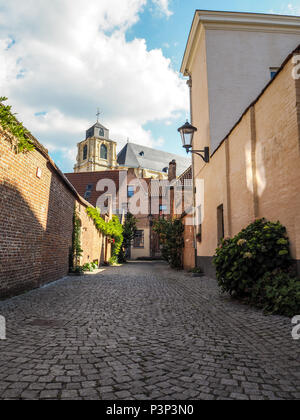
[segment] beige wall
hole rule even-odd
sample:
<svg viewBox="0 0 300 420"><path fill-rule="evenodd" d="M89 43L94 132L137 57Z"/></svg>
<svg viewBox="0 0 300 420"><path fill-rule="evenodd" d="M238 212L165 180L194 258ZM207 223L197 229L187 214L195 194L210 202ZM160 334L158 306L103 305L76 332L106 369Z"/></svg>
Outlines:
<svg viewBox="0 0 300 420"><path fill-rule="evenodd" d="M188 216L184 217L183 222L185 226L184 237L185 246L183 250L183 261L184 269L187 270L193 269L195 266L195 257L194 236L194 228L189 222L189 217Z"/></svg>
<svg viewBox="0 0 300 420"><path fill-rule="evenodd" d="M257 96L270 80L270 67L280 67L287 55L299 45L300 37L300 18L298 33L286 33L284 28L278 32L272 32L268 27L262 26L254 31L247 25L239 30L234 27L216 30L207 28L206 33L207 65L209 94L210 130L210 141L213 152L236 122L244 110Z"/></svg>
<svg viewBox="0 0 300 420"><path fill-rule="evenodd" d="M279 219L287 228L291 241L293 256L300 260L299 236L300 216L300 164L299 141L299 131L297 115L297 110L300 106L299 97L300 82L297 82L297 98L296 96L295 81L291 78L292 68L291 59L284 70L268 89L255 107L257 144L256 153L258 188L258 212L260 217L264 215L273 220Z"/></svg>
<svg viewBox="0 0 300 420"><path fill-rule="evenodd" d="M150 256L150 229L148 228L142 227L138 227L138 230L144 230L144 248L134 248L132 245L131 250L131 259L136 260L134 259L143 258L149 258Z"/></svg>
<svg viewBox="0 0 300 420"><path fill-rule="evenodd" d="M192 80L191 105L192 121L198 130L195 135L194 138L193 148L199 150L208 145L207 141L210 137L209 120L208 93L207 68L206 59L206 44L205 31L199 39L199 43L193 67ZM193 163L194 175L197 176L204 165L202 160L200 157L193 155Z"/></svg>
<svg viewBox="0 0 300 420"><path fill-rule="evenodd" d="M285 57L299 45L300 35L300 18L295 16L285 16L208 11L197 11L193 23L182 65L181 72L186 76L192 76L192 122L198 129L194 146L210 146L213 153L246 108L258 95L271 78L270 68L276 68L280 67Z"/></svg>
<svg viewBox="0 0 300 420"><path fill-rule="evenodd" d="M300 154L299 125L300 81L295 82L292 77L292 63L290 59L283 69L268 87L252 107L250 107L240 121L212 157L210 163L202 167L202 171L196 170L196 178L204 180L205 185L204 218L202 230L203 236L202 241L198 246L198 257L212 257L218 244L217 229L217 208L220 204L224 205L225 236L233 236L257 218L264 217L272 221L279 221L286 226L291 242L292 257L300 261Z"/></svg>

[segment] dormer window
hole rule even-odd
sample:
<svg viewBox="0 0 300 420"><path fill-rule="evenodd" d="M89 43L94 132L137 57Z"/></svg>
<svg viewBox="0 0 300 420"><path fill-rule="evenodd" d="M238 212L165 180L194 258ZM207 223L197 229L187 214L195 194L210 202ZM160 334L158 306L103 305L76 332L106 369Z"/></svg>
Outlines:
<svg viewBox="0 0 300 420"><path fill-rule="evenodd" d="M107 148L104 144L102 144L100 150L100 158L106 160L107 160L108 153Z"/></svg>
<svg viewBox="0 0 300 420"><path fill-rule="evenodd" d="M162 172L167 173L168 173L169 168L167 167L165 167Z"/></svg>
<svg viewBox="0 0 300 420"><path fill-rule="evenodd" d="M86 144L83 149L83 160L86 160L87 159L88 151L88 147Z"/></svg>
<svg viewBox="0 0 300 420"><path fill-rule="evenodd" d="M99 135L100 137L104 137L104 129L103 128L99 128Z"/></svg>
<svg viewBox="0 0 300 420"><path fill-rule="evenodd" d="M271 67L270 70L271 79L273 79L275 77L279 70L279 67Z"/></svg>

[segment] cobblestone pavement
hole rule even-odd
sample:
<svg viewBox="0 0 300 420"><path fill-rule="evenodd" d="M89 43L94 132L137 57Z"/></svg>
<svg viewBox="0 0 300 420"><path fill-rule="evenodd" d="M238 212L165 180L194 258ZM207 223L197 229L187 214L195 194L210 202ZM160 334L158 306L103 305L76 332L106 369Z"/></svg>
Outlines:
<svg viewBox="0 0 300 420"><path fill-rule="evenodd" d="M100 274L67 278L46 287L0 303L0 314L6 317L8 330L7 341L0 341L0 399L76 399L133 400L266 399L300 399L300 379L299 370L300 342L292 340L290 319L280 317L266 317L260 312L234 302L219 293L215 281L205 278L192 278L189 274L171 271L164 263L131 263L123 267L111 268Z"/></svg>

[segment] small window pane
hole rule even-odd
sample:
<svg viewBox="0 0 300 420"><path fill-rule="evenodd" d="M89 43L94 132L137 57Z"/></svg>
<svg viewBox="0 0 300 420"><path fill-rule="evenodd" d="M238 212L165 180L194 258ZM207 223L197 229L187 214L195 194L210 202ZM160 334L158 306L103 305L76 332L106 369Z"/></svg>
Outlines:
<svg viewBox="0 0 300 420"><path fill-rule="evenodd" d="M103 144L102 143L100 150L100 158L106 160L107 160L108 153L107 151L107 147Z"/></svg>
<svg viewBox="0 0 300 420"><path fill-rule="evenodd" d="M130 198L134 196L135 189L134 186L128 186L128 197Z"/></svg>
<svg viewBox="0 0 300 420"><path fill-rule="evenodd" d="M86 160L87 159L88 151L88 147L86 144L83 149L83 160Z"/></svg>
<svg viewBox="0 0 300 420"><path fill-rule="evenodd" d="M144 231L142 230L138 230L136 233L134 240L134 245L133 243L134 248L144 248Z"/></svg>

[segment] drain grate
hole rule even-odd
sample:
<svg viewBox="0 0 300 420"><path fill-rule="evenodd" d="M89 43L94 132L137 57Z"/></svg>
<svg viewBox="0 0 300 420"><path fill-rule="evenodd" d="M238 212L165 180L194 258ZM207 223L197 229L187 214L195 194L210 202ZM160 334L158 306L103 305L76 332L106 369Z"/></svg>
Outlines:
<svg viewBox="0 0 300 420"><path fill-rule="evenodd" d="M49 328L59 328L64 326L65 325L65 321L59 320L40 319L39 319L35 319L35 320L28 322L27 325L32 326L42 327Z"/></svg>

